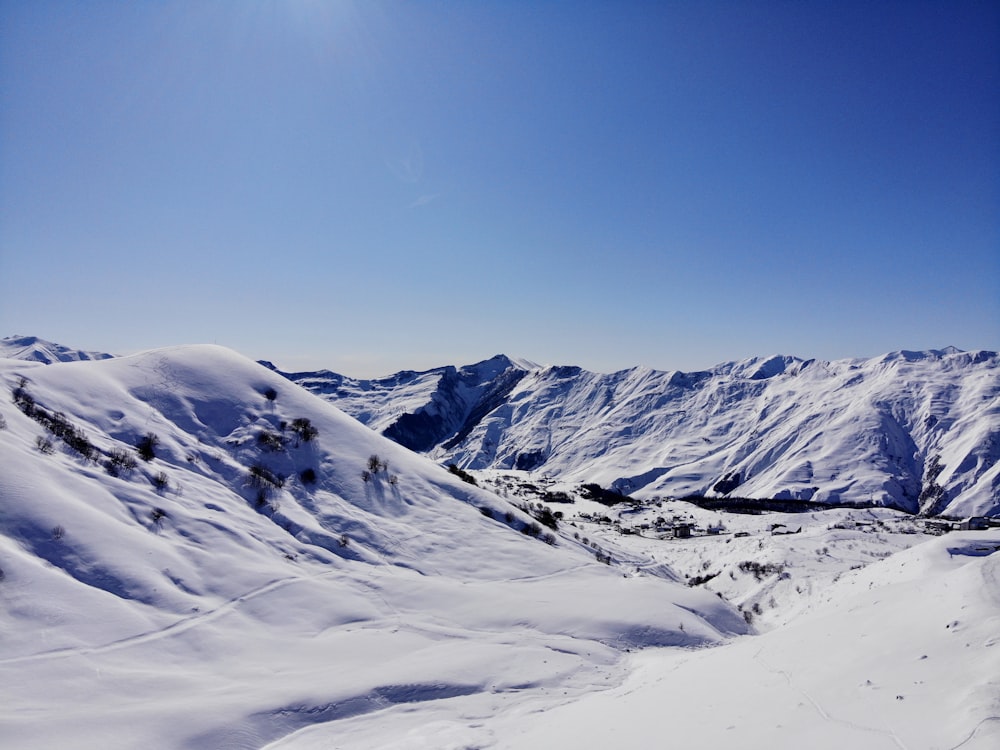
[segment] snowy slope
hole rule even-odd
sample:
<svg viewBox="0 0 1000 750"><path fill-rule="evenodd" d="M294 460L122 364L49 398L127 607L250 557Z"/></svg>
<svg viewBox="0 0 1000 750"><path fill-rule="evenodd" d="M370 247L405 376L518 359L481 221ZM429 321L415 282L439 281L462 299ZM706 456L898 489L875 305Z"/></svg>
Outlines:
<svg viewBox="0 0 1000 750"><path fill-rule="evenodd" d="M981 515L1000 511L1000 355L986 351L966 352L950 349L921 352L898 352L867 360L818 361L778 356L724 364L703 373L661 372L642 367L604 375L572 367L529 367L500 357L453 372L475 381L474 388L459 387L440 370L405 374L376 382L315 374L287 376L320 394L380 432L442 460L470 469L523 469L574 482L595 482L641 498L695 494L803 499L826 503L865 503L930 514ZM434 425L413 439L406 425Z"/></svg>
<svg viewBox="0 0 1000 750"><path fill-rule="evenodd" d="M822 606L783 629L701 652L645 653L634 657L631 676L619 687L540 714L518 712L490 730L502 739L495 747L526 750L554 747L646 749L659 737L677 738L686 748L873 748L992 750L1000 745L1000 553L1000 531L963 532L918 545L845 578L830 588Z"/></svg>
<svg viewBox="0 0 1000 750"><path fill-rule="evenodd" d="M841 578L809 612L787 626L758 637L741 638L707 649L651 649L628 656L628 670L611 685L582 694L557 688L540 691L519 702L501 694L459 696L446 703L388 707L377 714L361 714L333 724L316 723L266 747L272 750L447 748L489 748L497 750L548 750L555 748L646 750L651 747L720 748L956 750L994 750L1000 737L1000 531L962 532L926 542Z"/></svg>
<svg viewBox="0 0 1000 750"><path fill-rule="evenodd" d="M83 351L71 349L65 346L32 336L20 336L16 335L0 339L0 358L18 359L28 361L34 361L46 364L61 362L107 359L114 355L104 353Z"/></svg>
<svg viewBox="0 0 1000 750"><path fill-rule="evenodd" d="M454 705L515 706L554 693L570 697L621 680L625 648L706 645L747 630L741 616L716 596L652 575L626 577L568 536L551 545L519 532L532 521L519 510L366 428L337 409L271 371L217 346L169 348L123 358L50 364L0 359L0 383L17 401L0 404L0 633L0 736L5 746L21 748L260 748L319 726L333 732L349 718L401 710L426 716ZM153 459L130 461L136 444L150 434ZM318 433L308 441L292 429L304 420Z"/></svg>

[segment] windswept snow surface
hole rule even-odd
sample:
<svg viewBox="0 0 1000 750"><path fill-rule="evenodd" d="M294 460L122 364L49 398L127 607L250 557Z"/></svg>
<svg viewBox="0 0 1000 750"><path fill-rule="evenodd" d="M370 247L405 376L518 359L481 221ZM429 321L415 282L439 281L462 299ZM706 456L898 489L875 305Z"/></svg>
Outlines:
<svg viewBox="0 0 1000 750"><path fill-rule="evenodd" d="M663 372L638 367L611 374L592 373L577 367L536 367L499 357L472 366L401 374L376 381L356 381L322 372L287 376L330 400L376 430L412 448L467 469L528 470L570 482L594 482L643 499L694 494L810 500L829 504L854 503L882 505L910 512L963 516L992 514L1000 511L1000 357L995 352L948 349L919 352L901 351L866 360L820 361L778 356L727 363L699 373Z"/></svg>
<svg viewBox="0 0 1000 750"><path fill-rule="evenodd" d="M0 403L0 745L13 748L308 748L319 736L323 747L467 747L500 739L485 723L517 706L544 705L622 682L628 650L653 647L701 647L748 632L740 613L712 593L680 586L664 568L651 575L623 575L622 568L597 563L592 551L565 535L553 546L519 532L532 520L495 494L464 483L441 467L386 439L290 381L228 350L210 345L167 349L122 358L47 364L0 359L0 384L18 400ZM141 437L155 434L154 459L128 461ZM295 437L295 420L306 420L319 434L311 441Z"/></svg>

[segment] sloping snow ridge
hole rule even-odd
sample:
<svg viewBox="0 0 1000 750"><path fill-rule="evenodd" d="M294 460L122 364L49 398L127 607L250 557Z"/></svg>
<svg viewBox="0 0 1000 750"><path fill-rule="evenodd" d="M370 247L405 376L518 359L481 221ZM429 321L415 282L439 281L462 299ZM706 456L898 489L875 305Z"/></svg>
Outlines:
<svg viewBox="0 0 1000 750"><path fill-rule="evenodd" d="M39 362L45 364L60 362L107 359L114 355L109 354L71 349L65 346L32 336L20 336L16 335L0 339L0 358L15 359Z"/></svg>
<svg viewBox="0 0 1000 750"><path fill-rule="evenodd" d="M440 466L388 440L274 372L221 347L192 345L97 361L37 362L0 358L0 386L11 395L0 407L0 745L13 748L301 748L321 739L324 747L482 747L499 739L490 722L510 710L561 701L622 681L630 649L708 646L749 631L740 613L714 594L680 585L664 565L636 575L596 560L593 550L566 534L542 540L530 517L491 492L469 485Z"/></svg>
<svg viewBox="0 0 1000 750"><path fill-rule="evenodd" d="M323 372L286 375L399 443L465 469L523 470L567 482L594 483L644 500L693 495L807 500L827 504L881 505L915 513L967 516L1000 512L1000 355L987 351L965 352L950 348L920 352L901 351L868 360L818 361L779 356L726 363L707 371L688 373L635 368L605 375L573 367L539 367L500 356L472 366L403 373L385 379L358 381Z"/></svg>

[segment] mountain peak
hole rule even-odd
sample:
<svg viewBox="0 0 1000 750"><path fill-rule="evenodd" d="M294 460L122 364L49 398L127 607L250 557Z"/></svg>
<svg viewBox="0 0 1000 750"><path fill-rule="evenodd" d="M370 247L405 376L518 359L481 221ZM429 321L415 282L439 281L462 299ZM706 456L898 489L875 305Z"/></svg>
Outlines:
<svg viewBox="0 0 1000 750"><path fill-rule="evenodd" d="M604 375L573 366L547 366L529 372L508 368L509 358L500 355L447 376L426 376L397 387L385 383L378 391L318 389L313 382L299 381L386 436L465 469L536 469L566 481L595 482L640 498L732 493L748 497L808 500L825 503L874 503L917 512L981 514L999 506L991 468L998 458L992 436L1000 431L997 412L981 406L996 398L982 372L1000 368L996 356L987 352L955 353L951 350L890 353L877 358L819 362L781 354L729 362L699 373L667 372L638 367ZM938 489L927 489L926 468L936 456L942 467ZM871 435L880 436L873 449Z"/></svg>
<svg viewBox="0 0 1000 750"><path fill-rule="evenodd" d="M523 370L528 371L539 369L540 365L524 358L512 357L503 353L499 353L488 359L468 366L464 369L471 367L475 368L485 366L493 366L498 367L502 370L512 367Z"/></svg>
<svg viewBox="0 0 1000 750"><path fill-rule="evenodd" d="M62 345L33 336L14 335L0 339L0 358L15 359L51 364L58 362L83 361L109 359L115 356L107 353L75 350Z"/></svg>

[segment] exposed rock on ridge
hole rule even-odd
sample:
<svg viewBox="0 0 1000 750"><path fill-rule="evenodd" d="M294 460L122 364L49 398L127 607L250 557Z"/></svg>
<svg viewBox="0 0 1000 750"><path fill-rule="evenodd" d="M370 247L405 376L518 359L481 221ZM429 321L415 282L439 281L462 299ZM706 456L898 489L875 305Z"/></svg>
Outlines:
<svg viewBox="0 0 1000 750"><path fill-rule="evenodd" d="M1000 511L1000 357L991 351L964 352L950 347L941 350L893 352L876 358L826 362L786 356L753 358L691 373L634 368L610 374L592 373L577 367L537 367L500 356L472 366L403 373L377 381L356 381L335 374L305 373L286 375L398 442L464 468L537 470L567 481L596 482L637 496L702 494L813 500L826 503L874 503L927 514L972 515Z"/></svg>

